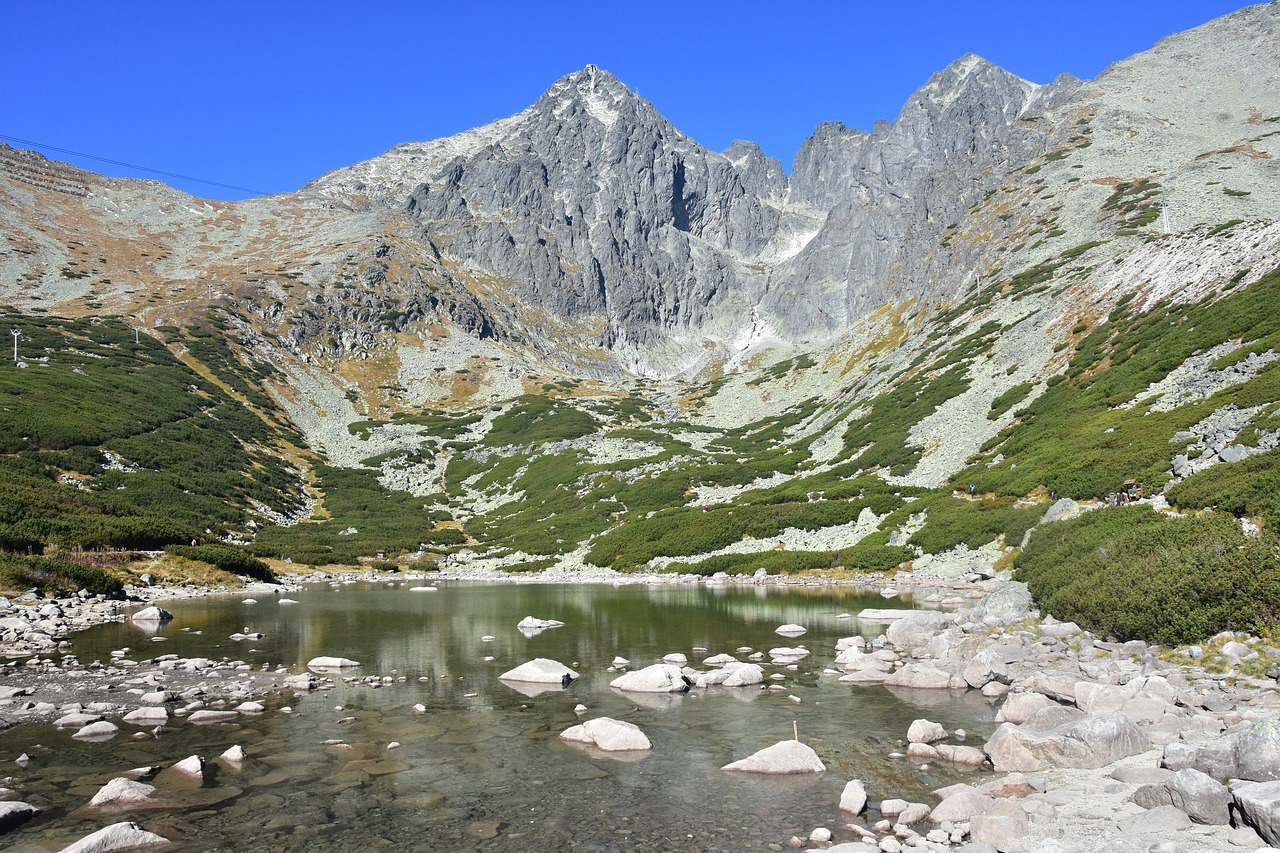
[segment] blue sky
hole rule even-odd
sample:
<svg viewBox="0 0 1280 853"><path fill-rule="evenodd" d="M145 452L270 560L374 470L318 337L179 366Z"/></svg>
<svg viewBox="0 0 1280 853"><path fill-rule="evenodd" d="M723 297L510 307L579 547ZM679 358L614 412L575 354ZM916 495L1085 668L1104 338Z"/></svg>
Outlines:
<svg viewBox="0 0 1280 853"><path fill-rule="evenodd" d="M519 112L559 77L592 63L609 70L651 102L681 130L710 149L722 150L736 138L753 139L788 168L802 140L823 120L868 130L877 118L894 119L906 98L934 72L969 51L1036 83L1047 83L1063 71L1087 78L1165 37L1250 4L1233 0L1080 0L1071 3L949 2L882 3L850 2L590 2L340 2L290 0L150 2L6 2L0 42L0 142L13 137L268 193L292 190L325 171L367 159L398 143L443 137ZM242 198L252 193L161 177L184 191L210 198ZM113 176L157 176L45 150L46 155Z"/></svg>

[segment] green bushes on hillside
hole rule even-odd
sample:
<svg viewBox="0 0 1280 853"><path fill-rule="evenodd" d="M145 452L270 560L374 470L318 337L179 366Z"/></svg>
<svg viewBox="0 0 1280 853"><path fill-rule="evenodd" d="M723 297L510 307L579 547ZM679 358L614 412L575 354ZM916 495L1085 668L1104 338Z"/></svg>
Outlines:
<svg viewBox="0 0 1280 853"><path fill-rule="evenodd" d="M1280 448L1233 463L1222 463L1195 474L1169 489L1167 496L1170 502L1177 506L1191 508L1212 507L1222 512L1240 516L1263 517L1269 530L1280 530Z"/></svg>
<svg viewBox="0 0 1280 853"><path fill-rule="evenodd" d="M10 554L0 554L0 586L12 593L34 588L47 595L66 595L83 589L95 594L117 595L123 591L123 583L102 570L66 560L35 556L21 556Z"/></svg>
<svg viewBox="0 0 1280 853"><path fill-rule="evenodd" d="M207 563L230 573L247 576L256 580L271 583L275 582L276 578L266 563L250 555L241 548L220 542L194 546L171 545L163 549L168 553L178 556Z"/></svg>
<svg viewBox="0 0 1280 853"><path fill-rule="evenodd" d="M1173 518L1141 506L1089 512L1075 519L1055 522L1037 530L1015 562L1015 578L1026 582L1041 609L1060 619L1072 621L1100 635L1174 645L1201 641L1224 629L1262 633L1280 626L1280 568L1274 537L1245 538L1236 519L1226 514Z"/></svg>

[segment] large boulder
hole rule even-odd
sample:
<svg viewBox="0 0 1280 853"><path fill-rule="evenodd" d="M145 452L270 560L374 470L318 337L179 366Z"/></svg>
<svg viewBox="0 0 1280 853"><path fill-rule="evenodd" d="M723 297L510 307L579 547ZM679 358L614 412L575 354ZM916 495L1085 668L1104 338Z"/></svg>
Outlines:
<svg viewBox="0 0 1280 853"><path fill-rule="evenodd" d="M1275 720L1268 719L1257 722L1238 735L1235 748L1237 771L1235 775L1240 779L1259 782L1267 782L1280 780L1280 724Z"/></svg>
<svg viewBox="0 0 1280 853"><path fill-rule="evenodd" d="M1187 768L1179 771L1163 782L1144 785L1135 792L1131 799L1137 804L1149 809L1167 805L1176 807L1187 814L1194 822L1211 825L1226 825L1229 821L1229 806L1231 798L1228 788L1218 781L1197 770Z"/></svg>
<svg viewBox="0 0 1280 853"><path fill-rule="evenodd" d="M796 740L786 740L778 743L757 752L747 757L724 766L723 770L768 774L792 774L824 772L826 767L812 748Z"/></svg>
<svg viewBox="0 0 1280 853"><path fill-rule="evenodd" d="M157 606L150 606L135 613L131 616L131 620L136 623L162 623L167 622L173 619L172 613Z"/></svg>
<svg viewBox="0 0 1280 853"><path fill-rule="evenodd" d="M167 845L172 842L162 836L144 830L136 823L125 821L107 826L83 838L64 848L60 853L110 853L114 851L135 850Z"/></svg>
<svg viewBox="0 0 1280 853"><path fill-rule="evenodd" d="M630 751L651 749L651 741L635 724L604 717L571 727L560 734L563 740L589 744L606 751Z"/></svg>
<svg viewBox="0 0 1280 853"><path fill-rule="evenodd" d="M1177 771L1188 768L1196 769L1215 779L1240 778L1237 768L1236 743L1238 735L1228 735L1198 746L1180 742L1172 742L1166 745L1161 762L1161 766L1170 770Z"/></svg>
<svg viewBox="0 0 1280 853"><path fill-rule="evenodd" d="M1254 828L1269 845L1276 846L1280 845L1280 780L1266 782L1237 782L1231 785L1229 790L1232 798L1230 809L1237 825L1242 822Z"/></svg>
<svg viewBox="0 0 1280 853"><path fill-rule="evenodd" d="M691 682L685 678L680 667L668 664L655 664L637 671L626 673L611 682L611 686L622 691L649 693L672 693L686 691L690 686Z"/></svg>
<svg viewBox="0 0 1280 853"><path fill-rule="evenodd" d="M1009 683L1008 669L1003 656L999 653L989 648L976 653L964 667L961 674L970 688L980 689L992 681Z"/></svg>
<svg viewBox="0 0 1280 853"><path fill-rule="evenodd" d="M1026 583L1011 581L1005 583L982 599L974 610L974 619L993 626L1007 624L1027 618L1031 609L1032 599Z"/></svg>
<svg viewBox="0 0 1280 853"><path fill-rule="evenodd" d="M1054 521L1071 519L1079 516L1081 512L1079 504L1072 499L1064 497L1055 502L1046 512L1039 524L1047 524Z"/></svg>
<svg viewBox="0 0 1280 853"><path fill-rule="evenodd" d="M884 685L921 689L945 689L951 687L965 687L964 681L957 676L953 676L929 663L911 663L888 675L883 680Z"/></svg>
<svg viewBox="0 0 1280 853"><path fill-rule="evenodd" d="M1010 693L996 715L995 722L1007 722L1015 724L1022 724L1035 713L1056 703L1043 694L1035 692Z"/></svg>
<svg viewBox="0 0 1280 853"><path fill-rule="evenodd" d="M983 747L997 771L1037 771L1054 768L1095 769L1149 749L1149 744L1132 720L1116 711L1070 722L1044 732L1034 732L1009 723L1002 724Z"/></svg>
<svg viewBox="0 0 1280 853"><path fill-rule="evenodd" d="M916 610L893 622L886 631L886 638L892 646L905 654L914 656L922 654L927 651L930 642L934 636L951 626L952 618L943 612L931 610Z"/></svg>
<svg viewBox="0 0 1280 853"><path fill-rule="evenodd" d="M566 684L566 677L569 682L578 677L579 673L559 662L551 659L541 658L536 658L518 666L500 675L499 680L544 684Z"/></svg>

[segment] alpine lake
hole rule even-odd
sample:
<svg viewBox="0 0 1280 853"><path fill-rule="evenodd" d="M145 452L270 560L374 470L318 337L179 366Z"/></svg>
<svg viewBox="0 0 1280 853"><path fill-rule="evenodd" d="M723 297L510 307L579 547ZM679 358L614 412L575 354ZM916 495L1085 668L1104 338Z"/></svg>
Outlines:
<svg viewBox="0 0 1280 853"><path fill-rule="evenodd" d="M980 744L994 729L995 705L975 692L842 685L833 669L836 640L861 633L870 641L887 627L858 621L862 608L911 608L910 595L892 599L846 587L496 583L400 580L393 583L314 584L286 594L299 603L281 606L268 595L249 605L242 595L166 602L174 617L154 634L128 622L104 625L73 635L73 652L83 664L109 661L114 650L141 661L165 654L241 662L256 670L301 672L314 656L353 658L361 667L331 675L335 686L303 695L282 689L261 698L268 710L227 723L197 726L175 715L160 733L127 724L108 742L82 743L52 726L22 726L0 733L0 758L19 797L45 810L36 820L0 838L2 849L53 851L116 820L131 820L172 840L173 851L323 850L474 851L767 851L825 825L839 842L855 837L840 826L855 818L837 809L847 781L863 779L873 803L893 797L930 802L928 790L981 777L982 771L888 756L905 748L906 730L921 717L967 731L967 744ZM752 650L764 652L765 686L695 689L683 694L625 694L610 687L616 655L638 670L678 651L700 670L706 657L726 653L745 661ZM101 814L83 807L102 784L132 768L169 766L195 753L207 759L208 773L201 786L173 792L170 807ZM763 776L722 771L723 766L794 734L817 751L828 769L818 774ZM572 725L602 716L633 722L653 741L650 751L609 753L563 741L558 735ZM582 674L568 686L503 683L498 675L538 656L561 661ZM769 649L801 644L813 653L791 667L769 664ZM526 637L515 625L529 615L567 624ZM236 744L250 757L238 768L213 759ZM774 629L791 622L808 628L799 639L780 637ZM229 640L237 632L262 632L261 640ZM110 701L122 702L125 678ZM436 592L410 589L434 583Z"/></svg>

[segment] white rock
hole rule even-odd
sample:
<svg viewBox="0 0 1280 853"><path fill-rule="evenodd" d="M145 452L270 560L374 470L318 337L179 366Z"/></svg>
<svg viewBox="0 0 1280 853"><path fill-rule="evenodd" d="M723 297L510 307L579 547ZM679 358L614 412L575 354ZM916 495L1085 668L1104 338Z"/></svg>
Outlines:
<svg viewBox="0 0 1280 853"><path fill-rule="evenodd" d="M131 616L131 620L135 622L146 623L157 623L166 622L172 620L173 615L168 611L156 606L151 606L139 611Z"/></svg>
<svg viewBox="0 0 1280 853"><path fill-rule="evenodd" d="M668 664L679 666L684 666L688 661L687 656L679 652L667 654L663 657L663 661Z"/></svg>
<svg viewBox="0 0 1280 853"><path fill-rule="evenodd" d="M110 853L114 851L132 850L171 844L163 836L143 830L137 823L126 821L110 825L91 834L64 848L60 853Z"/></svg>
<svg viewBox="0 0 1280 853"><path fill-rule="evenodd" d="M420 703L414 705L412 710L416 714L425 714L427 710L426 706Z"/></svg>
<svg viewBox="0 0 1280 853"><path fill-rule="evenodd" d="M531 616L527 616L518 623L516 627L522 629L545 629L558 627L562 627L566 624L557 620L549 620L539 619Z"/></svg>
<svg viewBox="0 0 1280 853"><path fill-rule="evenodd" d="M747 757L724 766L723 770L770 774L789 774L822 772L827 768L812 748L796 740L786 740L761 750Z"/></svg>
<svg viewBox="0 0 1280 853"><path fill-rule="evenodd" d="M851 780L844 788L840 799L839 808L843 811L856 815L861 813L867 804L867 794L864 784L859 780Z"/></svg>
<svg viewBox="0 0 1280 853"><path fill-rule="evenodd" d="M203 709L192 712L187 719L190 723L199 725L225 722L229 722L236 719L240 716L236 711L230 710L214 710Z"/></svg>
<svg viewBox="0 0 1280 853"><path fill-rule="evenodd" d="M415 587L410 587L408 591L415 592L436 592L438 587L430 586L417 586Z"/></svg>
<svg viewBox="0 0 1280 853"><path fill-rule="evenodd" d="M499 676L500 680L508 681L547 684L563 684L566 675L572 680L578 677L579 673L559 662L551 659L537 658L518 666Z"/></svg>
<svg viewBox="0 0 1280 853"><path fill-rule="evenodd" d="M234 745L223 752L218 758L223 761L234 764L240 764L247 760L248 756L244 749L239 745Z"/></svg>
<svg viewBox="0 0 1280 853"><path fill-rule="evenodd" d="M89 803L89 807L100 807L106 805L121 805L142 802L152 798L157 790L154 786L122 777L117 777L108 782L92 797Z"/></svg>
<svg viewBox="0 0 1280 853"><path fill-rule="evenodd" d="M615 656L611 663L612 666L617 667L624 667L630 664L629 660L620 656Z"/></svg>
<svg viewBox="0 0 1280 853"><path fill-rule="evenodd" d="M575 706L573 710L575 714L580 715L588 711L588 707L580 703Z"/></svg>
<svg viewBox="0 0 1280 853"><path fill-rule="evenodd" d="M781 626L775 629L775 633L784 636L792 637L802 635L807 633L807 629L797 624L788 623Z"/></svg>
<svg viewBox="0 0 1280 853"><path fill-rule="evenodd" d="M628 722L602 717L571 727L561 733L560 737L565 740L590 744L606 751L630 751L651 749L651 743L646 735L636 726Z"/></svg>
<svg viewBox="0 0 1280 853"><path fill-rule="evenodd" d="M265 710L265 706L258 702L254 701L247 701L236 706L235 711L242 714L262 714Z"/></svg>
<svg viewBox="0 0 1280 853"><path fill-rule="evenodd" d="M668 693L681 692L688 689L689 684L684 677L680 667L669 664L655 664L637 671L627 673L612 681L611 686L622 691L653 693Z"/></svg>
<svg viewBox="0 0 1280 853"><path fill-rule="evenodd" d="M123 717L124 722L140 726L153 726L167 723L169 716L165 708L161 707L144 707L133 710Z"/></svg>
<svg viewBox="0 0 1280 853"><path fill-rule="evenodd" d="M78 730L72 737L77 739L92 740L104 740L114 736L118 732L118 728L115 724L105 721L98 721L87 725Z"/></svg>
<svg viewBox="0 0 1280 853"><path fill-rule="evenodd" d="M280 598L277 603L280 605L293 605L300 603L296 600L287 598Z"/></svg>
<svg viewBox="0 0 1280 853"><path fill-rule="evenodd" d="M197 778L203 777L204 773L204 760L197 755L192 755L173 765L171 769L185 775Z"/></svg>
<svg viewBox="0 0 1280 853"><path fill-rule="evenodd" d="M352 668L360 666L358 662L343 657L321 656L312 659L308 662L307 667L312 670L321 671Z"/></svg>
<svg viewBox="0 0 1280 853"><path fill-rule="evenodd" d="M940 724L924 719L917 719L910 725L907 735L908 743L915 743L932 744L947 738L949 733Z"/></svg>

